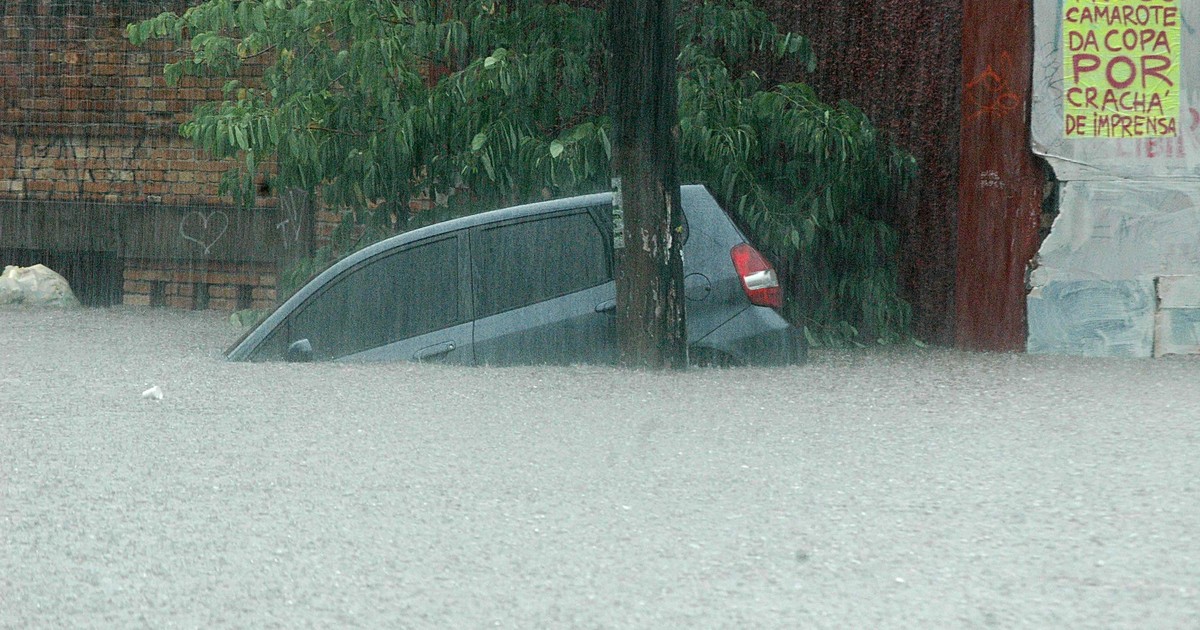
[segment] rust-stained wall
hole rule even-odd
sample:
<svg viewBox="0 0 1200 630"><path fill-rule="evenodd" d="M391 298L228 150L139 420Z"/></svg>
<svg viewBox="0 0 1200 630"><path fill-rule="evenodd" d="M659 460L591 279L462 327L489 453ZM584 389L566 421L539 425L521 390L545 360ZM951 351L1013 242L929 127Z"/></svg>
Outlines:
<svg viewBox="0 0 1200 630"><path fill-rule="evenodd" d="M1028 264L1036 252L1045 176L1029 147L1029 112L1032 56L1032 7L1029 0L964 0L963 65L962 69L963 97L960 170L957 287L957 344L966 349L996 351L1024 351L1026 330L1025 277Z"/></svg>
<svg viewBox="0 0 1200 630"><path fill-rule="evenodd" d="M893 221L901 234L901 280L914 309L916 333L922 338L939 343L954 342L956 247L961 76L962 0L756 0L782 28L809 36L820 61L817 69L808 79L825 101L846 99L865 111L876 125L892 134L898 143L917 158L921 172L906 206L897 209ZM780 78L802 78L799 68L781 70Z"/></svg>

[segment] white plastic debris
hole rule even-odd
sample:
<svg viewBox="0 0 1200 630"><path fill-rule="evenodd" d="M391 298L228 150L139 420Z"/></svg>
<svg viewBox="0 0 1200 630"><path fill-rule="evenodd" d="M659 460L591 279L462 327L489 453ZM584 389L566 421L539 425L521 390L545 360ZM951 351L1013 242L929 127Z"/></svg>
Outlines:
<svg viewBox="0 0 1200 630"><path fill-rule="evenodd" d="M42 264L37 264L30 267L6 266L0 276L0 304L22 304L30 306L78 307L79 303L66 280L60 275Z"/></svg>
<svg viewBox="0 0 1200 630"><path fill-rule="evenodd" d="M141 398L159 401L163 399L163 393L160 387L156 385L142 392Z"/></svg>

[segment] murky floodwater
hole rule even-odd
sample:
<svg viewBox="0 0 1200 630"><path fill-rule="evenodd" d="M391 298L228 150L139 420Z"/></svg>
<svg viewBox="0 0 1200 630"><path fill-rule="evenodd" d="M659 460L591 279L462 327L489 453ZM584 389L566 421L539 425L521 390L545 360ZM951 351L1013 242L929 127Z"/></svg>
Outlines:
<svg viewBox="0 0 1200 630"><path fill-rule="evenodd" d="M595 367L492 369L405 365L229 364L219 354L240 332L218 315L119 308L70 312L0 311L0 627L260 626L477 627L1194 627L1200 623L1200 457L1200 360L1109 361L917 351L818 354L803 368L650 374ZM162 388L161 402L140 396L151 385Z"/></svg>

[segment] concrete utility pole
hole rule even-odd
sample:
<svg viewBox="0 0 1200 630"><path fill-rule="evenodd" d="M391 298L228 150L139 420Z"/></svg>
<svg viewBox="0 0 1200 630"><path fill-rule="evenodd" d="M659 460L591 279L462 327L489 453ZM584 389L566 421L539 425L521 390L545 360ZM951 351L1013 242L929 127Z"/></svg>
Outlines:
<svg viewBox="0 0 1200 630"><path fill-rule="evenodd" d="M614 243L616 250L617 326L621 363L627 367L682 368L688 366L682 271L682 217L677 168L678 113L677 109L675 20L676 0L610 0L609 9L611 51L609 109L613 119L612 170L614 177Z"/></svg>

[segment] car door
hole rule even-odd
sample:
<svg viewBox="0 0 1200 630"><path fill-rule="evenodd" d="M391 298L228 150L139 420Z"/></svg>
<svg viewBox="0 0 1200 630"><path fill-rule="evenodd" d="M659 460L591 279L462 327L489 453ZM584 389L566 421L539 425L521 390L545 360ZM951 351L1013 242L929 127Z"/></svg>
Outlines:
<svg viewBox="0 0 1200 630"><path fill-rule="evenodd" d="M615 310L615 289L612 272L611 240L604 238L599 222L600 213L584 207L480 226L471 231L471 248L473 303L475 312L474 343L476 363L494 365L533 364L612 363L616 357Z"/></svg>
<svg viewBox="0 0 1200 630"><path fill-rule="evenodd" d="M307 339L315 361L340 359L365 361L436 360L455 363L472 363L474 359L472 347L469 284L464 281L469 265L466 255L466 236L458 232L414 243L380 254L336 277L292 314L278 332L286 337L288 344ZM268 342L263 346L283 348L283 344Z"/></svg>

